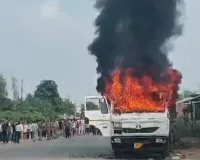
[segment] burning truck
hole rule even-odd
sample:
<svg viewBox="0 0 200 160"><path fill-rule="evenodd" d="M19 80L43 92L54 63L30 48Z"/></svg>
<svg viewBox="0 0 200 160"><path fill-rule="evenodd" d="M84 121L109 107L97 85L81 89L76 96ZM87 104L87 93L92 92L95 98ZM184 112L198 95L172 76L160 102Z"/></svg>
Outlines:
<svg viewBox="0 0 200 160"><path fill-rule="evenodd" d="M101 11L95 22L97 28L96 32L97 36L94 41L90 44L88 49L92 55L96 56L97 64L97 73L100 75L97 81L97 90L102 96L89 96L85 98L85 116L90 120L89 123L99 129L103 136L109 136L114 153L117 155L124 151L153 151L161 154L164 159L169 153L171 144L176 141L176 130L174 124L174 120L176 116L175 104L179 87L182 76L180 72L173 68L167 56L169 49L169 40L173 37L179 36L182 32L182 26L178 20L181 12L182 0L98 0L95 6Z"/></svg>
<svg viewBox="0 0 200 160"><path fill-rule="evenodd" d="M180 81L181 75L177 70L169 69L167 73L170 78L167 84L154 84L151 78L147 76L140 79L134 79L129 75L131 71L129 70L124 75L124 80L123 84L119 78L123 75L119 69L113 75L112 82L106 82L106 91L104 96L90 96L85 98L85 107L86 105L85 115L90 121L90 125L94 126L100 130L103 136L110 136L112 147L116 156L122 152L127 151L149 151L161 154L164 159L167 156L173 143L178 139L175 125L176 113L175 105L177 85ZM94 100L99 107L94 110L87 110L87 106L90 102L94 102Z"/></svg>

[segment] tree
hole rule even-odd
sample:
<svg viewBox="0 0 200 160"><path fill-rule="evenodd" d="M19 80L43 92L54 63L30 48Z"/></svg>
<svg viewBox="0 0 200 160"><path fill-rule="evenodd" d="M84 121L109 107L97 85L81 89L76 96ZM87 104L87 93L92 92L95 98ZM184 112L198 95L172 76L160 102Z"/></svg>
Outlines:
<svg viewBox="0 0 200 160"><path fill-rule="evenodd" d="M30 94L28 94L24 100L16 101L16 100L19 96L17 90L18 92L17 82L16 78L12 77L13 99L14 100L8 99L7 94L6 81L2 75L0 75L0 118L3 119L18 121L23 121L32 122L36 120L44 120L48 118L52 120L58 117L58 115L64 114L64 113L68 115L73 115L74 113L75 105L69 100L71 99L62 100L58 92L58 88L56 82L51 80L45 80L41 81L39 85L37 87L34 93L34 95Z"/></svg>
<svg viewBox="0 0 200 160"><path fill-rule="evenodd" d="M85 109L84 104L81 104L81 117L85 117L85 112L84 111Z"/></svg>
<svg viewBox="0 0 200 160"><path fill-rule="evenodd" d="M6 80L3 76L3 75L0 74L0 108L3 109L9 109L7 108L12 106L10 105L12 105L10 100L9 100L7 96L8 96L7 85Z"/></svg>
<svg viewBox="0 0 200 160"><path fill-rule="evenodd" d="M60 108L59 113L67 113L69 115L74 115L75 107L75 105L68 99L66 99L62 101L62 105L58 107L60 107L59 110Z"/></svg>
<svg viewBox="0 0 200 160"><path fill-rule="evenodd" d="M84 108L85 108L83 103L82 105L81 103L81 113L84 112Z"/></svg>
<svg viewBox="0 0 200 160"><path fill-rule="evenodd" d="M4 76L0 74L0 98L6 98L8 94L7 87L6 79L3 77Z"/></svg>
<svg viewBox="0 0 200 160"><path fill-rule="evenodd" d="M55 81L51 80L44 80L42 81L41 81L39 85L37 87L35 92L34 93L34 98L38 98L42 100L47 101L53 105L56 106L56 105L60 105L62 100L58 92L58 87Z"/></svg>
<svg viewBox="0 0 200 160"><path fill-rule="evenodd" d="M180 93L179 94L179 99L183 99L189 97L194 94L196 94L196 92L194 91L188 90L184 90Z"/></svg>
<svg viewBox="0 0 200 160"><path fill-rule="evenodd" d="M16 78L13 76L12 78L12 82L13 96L13 100L15 101L19 100L19 94L17 82L18 82Z"/></svg>
<svg viewBox="0 0 200 160"><path fill-rule="evenodd" d="M32 98L34 98L32 94L29 93L28 95L27 93L26 100L30 101L34 99Z"/></svg>

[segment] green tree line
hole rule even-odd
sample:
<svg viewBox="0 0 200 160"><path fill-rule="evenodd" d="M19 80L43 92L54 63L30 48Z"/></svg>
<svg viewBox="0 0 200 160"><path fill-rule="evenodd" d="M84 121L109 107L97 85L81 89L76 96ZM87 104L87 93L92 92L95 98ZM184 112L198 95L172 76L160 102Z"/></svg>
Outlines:
<svg viewBox="0 0 200 160"><path fill-rule="evenodd" d="M58 115L63 115L64 113L69 115L73 115L75 106L73 103L71 103L70 99L62 99L59 94L58 89L58 87L55 81L51 80L42 80L36 87L36 91L35 89L34 94L29 94L23 99L20 98L19 93L17 82L17 79L14 77L12 77L12 87L13 97L12 99L8 97L7 82L3 75L0 75L0 120L5 119L12 121L25 121L30 122L40 120L44 120L48 118L50 119L54 119L58 117Z"/></svg>

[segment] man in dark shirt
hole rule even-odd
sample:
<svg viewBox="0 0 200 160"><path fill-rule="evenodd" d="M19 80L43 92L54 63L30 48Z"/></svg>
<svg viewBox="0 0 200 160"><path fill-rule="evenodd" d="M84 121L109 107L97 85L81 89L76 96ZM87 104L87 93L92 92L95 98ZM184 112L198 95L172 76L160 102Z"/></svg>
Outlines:
<svg viewBox="0 0 200 160"><path fill-rule="evenodd" d="M15 143L16 143L16 132L15 128L16 124L14 123L12 123L13 134L12 135L12 142Z"/></svg>
<svg viewBox="0 0 200 160"><path fill-rule="evenodd" d="M5 121L2 125L2 135L3 143L8 143L8 130L9 126L8 122Z"/></svg>
<svg viewBox="0 0 200 160"><path fill-rule="evenodd" d="M65 122L65 137L68 138L70 137L70 123L68 118Z"/></svg>
<svg viewBox="0 0 200 160"><path fill-rule="evenodd" d="M38 124L38 131L39 141L42 141L42 132L43 126L42 125L42 121L39 121Z"/></svg>

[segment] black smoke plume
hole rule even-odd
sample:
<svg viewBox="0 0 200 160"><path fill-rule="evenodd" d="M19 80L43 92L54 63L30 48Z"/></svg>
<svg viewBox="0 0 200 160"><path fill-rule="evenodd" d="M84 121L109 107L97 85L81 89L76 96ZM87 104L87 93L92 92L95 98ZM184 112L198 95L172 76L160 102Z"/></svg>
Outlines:
<svg viewBox="0 0 200 160"><path fill-rule="evenodd" d="M88 47L90 54L96 56L98 65L97 68L97 72L100 76L97 81L97 91L103 94L105 87L105 79L109 78L113 71L118 67L124 70L128 68L132 68L136 71L134 76L141 76L148 73L155 80L160 80L160 75L164 70L172 65L167 56L169 49L166 43L173 37L179 36L182 32L182 26L179 21L180 9L177 8L183 4L183 0L96 0L96 4L95 7L101 12L95 20L96 32L97 36L92 43Z"/></svg>

